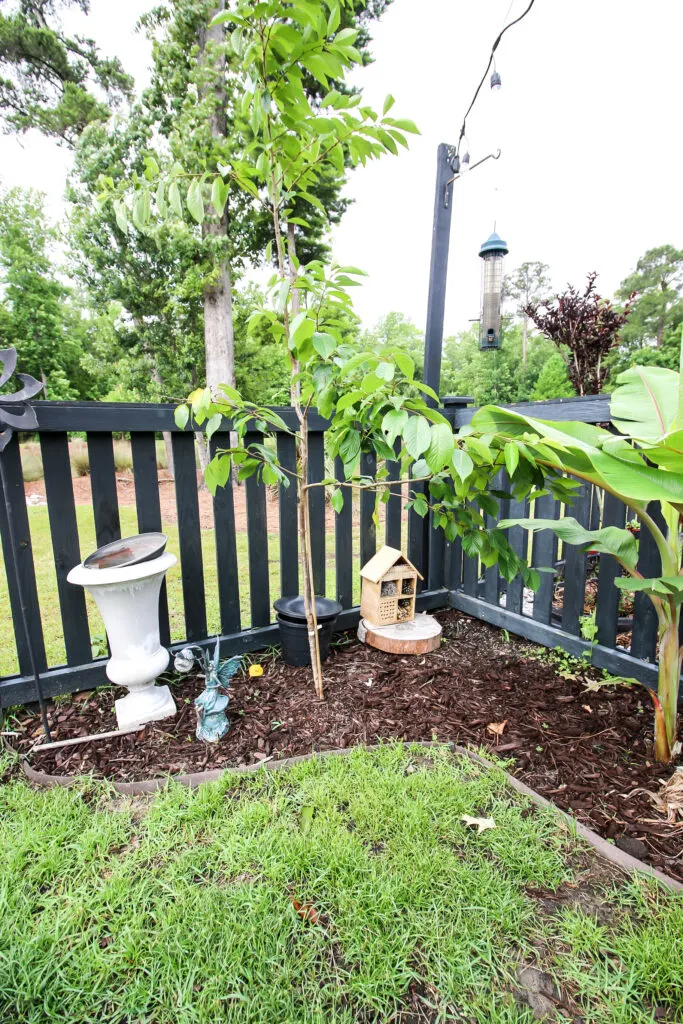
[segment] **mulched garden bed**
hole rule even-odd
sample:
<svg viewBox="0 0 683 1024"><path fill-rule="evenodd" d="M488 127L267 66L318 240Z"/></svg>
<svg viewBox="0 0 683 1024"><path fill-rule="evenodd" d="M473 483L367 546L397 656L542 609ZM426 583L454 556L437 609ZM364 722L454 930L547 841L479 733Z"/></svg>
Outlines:
<svg viewBox="0 0 683 1024"><path fill-rule="evenodd" d="M50 774L86 774L126 781L239 765L380 740L438 740L485 748L511 761L511 773L623 849L683 882L683 821L671 825L650 799L675 769L652 763L653 716L650 698L642 687L586 689L587 680L601 678L593 669L580 672L559 655L548 653L455 611L436 615L444 629L444 643L436 653L416 658L391 656L362 645L351 635L340 640L324 667L327 700L316 701L309 670L286 666L277 658L262 661L265 673L259 679L240 674L231 689L230 732L216 747L196 741L193 701L203 687L202 679L173 677L170 683L180 711L175 719L148 726L138 734L30 755L33 767ZM49 713L56 739L115 729L114 689L102 689L56 705ZM16 745L24 753L41 735L38 715L25 708L12 727L21 731Z"/></svg>

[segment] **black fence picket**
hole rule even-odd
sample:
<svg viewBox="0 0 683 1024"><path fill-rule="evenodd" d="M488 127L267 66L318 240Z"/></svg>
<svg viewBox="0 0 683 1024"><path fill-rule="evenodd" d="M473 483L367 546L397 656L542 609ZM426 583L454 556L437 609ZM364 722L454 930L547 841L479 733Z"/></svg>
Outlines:
<svg viewBox="0 0 683 1024"><path fill-rule="evenodd" d="M246 500L251 620L251 627L264 626L271 622L269 556L267 520L266 487L255 473L245 481ZM248 431L245 436L245 445L263 444L263 434Z"/></svg>
<svg viewBox="0 0 683 1024"><path fill-rule="evenodd" d="M343 505L341 510L335 517L335 550L336 572L336 593L337 599L342 605L344 609L351 609L353 602L353 491L345 486L343 490ZM344 466L342 460L337 456L335 460L335 475L338 480L344 480Z"/></svg>
<svg viewBox="0 0 683 1024"><path fill-rule="evenodd" d="M91 659L92 654L84 590L67 582L68 572L81 561L77 520L71 473L67 433L59 433L41 435L40 441L46 494L63 634L68 665L79 665Z"/></svg>

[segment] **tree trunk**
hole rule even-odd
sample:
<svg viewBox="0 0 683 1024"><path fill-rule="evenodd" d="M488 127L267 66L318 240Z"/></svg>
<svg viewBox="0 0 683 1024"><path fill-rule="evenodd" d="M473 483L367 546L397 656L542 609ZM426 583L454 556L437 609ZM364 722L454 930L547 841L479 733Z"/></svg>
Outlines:
<svg viewBox="0 0 683 1024"><path fill-rule="evenodd" d="M301 476L299 484L298 521L304 604L308 631L309 649L315 690L319 700L324 698L322 671L320 656L319 639L314 587L312 557L310 545L310 524L308 488L305 484L308 464L308 427L305 413L300 425L299 442L299 460Z"/></svg>
<svg viewBox="0 0 683 1024"><path fill-rule="evenodd" d="M528 326L528 317L524 316L523 323L522 350L522 355L523 371L526 372L527 358L527 348Z"/></svg>
<svg viewBox="0 0 683 1024"><path fill-rule="evenodd" d="M203 293L206 384L214 393L221 384L234 385L234 329L232 315L232 277L227 253L228 221L228 204L220 218L213 210L203 222L202 231L205 241L214 241L218 249L224 250L218 258L216 278L204 287ZM227 138L226 95L225 88L226 58L222 48L225 42L225 25L200 27L199 36L199 62L203 67L206 84L202 88L202 97L211 99L211 108L208 121L212 137L219 146ZM209 453L206 445L198 439L198 451L201 468L205 470L209 460ZM212 17L226 7L222 0L212 12Z"/></svg>

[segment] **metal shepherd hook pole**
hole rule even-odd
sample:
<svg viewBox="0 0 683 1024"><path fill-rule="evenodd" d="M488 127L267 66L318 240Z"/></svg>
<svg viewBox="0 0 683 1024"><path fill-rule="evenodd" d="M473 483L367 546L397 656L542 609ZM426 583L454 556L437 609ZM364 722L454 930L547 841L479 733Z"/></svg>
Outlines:
<svg viewBox="0 0 683 1024"><path fill-rule="evenodd" d="M13 435L14 430L35 430L38 425L35 411L29 404L29 400L43 390L43 385L28 374L16 374L24 386L18 392L0 396L0 463L0 482L2 486L16 588L20 609L21 624L40 709L44 735L49 743L51 738L42 686L37 668L32 639L28 622L24 588L18 562L19 544L13 510L9 492L9 486L3 454ZM14 374L18 355L14 348L0 349L0 387L4 386Z"/></svg>

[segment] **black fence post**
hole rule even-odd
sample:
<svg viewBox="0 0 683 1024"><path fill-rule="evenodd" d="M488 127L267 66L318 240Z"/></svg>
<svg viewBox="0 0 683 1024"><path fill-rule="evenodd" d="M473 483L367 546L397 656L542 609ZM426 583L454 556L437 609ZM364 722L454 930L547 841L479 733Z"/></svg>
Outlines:
<svg viewBox="0 0 683 1024"><path fill-rule="evenodd" d="M452 208L453 178L450 155L454 149L447 144L438 145L430 271L425 338L424 380L438 395L440 386L441 360L451 221Z"/></svg>

